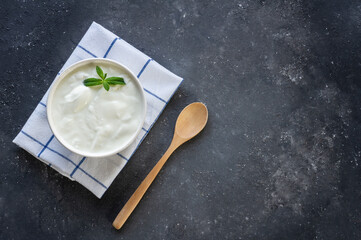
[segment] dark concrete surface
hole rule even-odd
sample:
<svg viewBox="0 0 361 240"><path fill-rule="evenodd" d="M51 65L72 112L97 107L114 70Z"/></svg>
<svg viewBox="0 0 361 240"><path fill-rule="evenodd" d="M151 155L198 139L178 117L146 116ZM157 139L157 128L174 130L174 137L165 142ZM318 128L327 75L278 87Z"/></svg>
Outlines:
<svg viewBox="0 0 361 240"><path fill-rule="evenodd" d="M1 75L0 98L0 239L328 239L361 239L361 5L360 1L243 0L237 1L24 1L2 0L0 8L0 71ZM92 21L98 22L185 79L183 83L131 161L119 175L101 200L80 185L65 178L13 144L13 140ZM182 108L193 101L204 101L210 110L209 123L202 134L178 150L171 158L121 231L114 230L111 225L115 216L166 149L170 141L175 121Z"/></svg>

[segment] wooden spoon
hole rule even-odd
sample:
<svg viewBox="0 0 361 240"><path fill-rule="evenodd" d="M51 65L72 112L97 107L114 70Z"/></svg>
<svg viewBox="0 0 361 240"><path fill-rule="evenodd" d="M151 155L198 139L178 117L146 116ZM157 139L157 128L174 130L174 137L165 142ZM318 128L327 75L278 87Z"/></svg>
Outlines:
<svg viewBox="0 0 361 240"><path fill-rule="evenodd" d="M131 197L124 206L115 219L113 225L116 229L120 229L126 221L132 212L138 204L145 193L157 175L160 171L167 160L174 151L181 145L185 142L196 136L205 126L207 122L208 118L208 111L206 107L203 103L197 102L191 104L184 108L178 117L176 124L173 138L171 143L168 149L162 157L136 190Z"/></svg>

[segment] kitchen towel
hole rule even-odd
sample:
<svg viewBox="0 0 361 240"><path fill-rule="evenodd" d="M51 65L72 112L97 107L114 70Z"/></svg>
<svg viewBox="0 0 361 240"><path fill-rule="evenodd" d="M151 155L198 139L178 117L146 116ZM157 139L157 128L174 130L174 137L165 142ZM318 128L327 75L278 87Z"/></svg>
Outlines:
<svg viewBox="0 0 361 240"><path fill-rule="evenodd" d="M183 79L174 74L122 39L95 22L94 21L58 74L71 65L81 60L89 58L108 58L120 62L129 68L132 72L136 74L144 88L147 105L147 109L146 120L140 133L132 144L127 148L116 155L105 158L90 158L78 155L68 150L60 144L54 136L48 124L46 110L47 97L49 90L45 94L26 123L13 142L37 158L50 166L65 176L78 182L88 189L100 199L116 177L126 164L137 149L181 83Z"/></svg>

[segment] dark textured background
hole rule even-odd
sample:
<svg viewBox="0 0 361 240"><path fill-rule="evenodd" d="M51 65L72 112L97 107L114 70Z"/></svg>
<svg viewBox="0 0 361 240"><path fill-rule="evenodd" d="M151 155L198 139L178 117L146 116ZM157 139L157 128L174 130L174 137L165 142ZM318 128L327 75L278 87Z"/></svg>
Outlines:
<svg viewBox="0 0 361 240"><path fill-rule="evenodd" d="M43 1L18 1L2 0L0 8L0 69L1 75L0 98L0 239L328 239L361 239L361 2L344 0L304 1L299 0L181 1ZM19 131L92 21L98 22L150 56L185 80L133 158L119 175L100 201L80 185L63 177L10 142ZM115 216L168 146L176 118L182 108L193 101L204 101L210 110L209 123L201 135L177 151L168 162L122 230L117 232L110 226Z"/></svg>

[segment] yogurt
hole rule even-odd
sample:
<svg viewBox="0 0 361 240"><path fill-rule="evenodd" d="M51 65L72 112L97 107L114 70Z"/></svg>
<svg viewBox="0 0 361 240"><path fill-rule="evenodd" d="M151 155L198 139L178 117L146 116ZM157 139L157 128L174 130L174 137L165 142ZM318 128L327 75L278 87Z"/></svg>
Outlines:
<svg viewBox="0 0 361 240"><path fill-rule="evenodd" d="M104 62L98 63L90 62L82 66L76 68L65 76L56 87L53 96L51 106L51 117L53 122L52 126L63 142L81 152L85 152L91 155L95 154L100 155L109 153L128 143L131 138L137 133L144 118L143 95L134 79L125 71L118 66L114 64ZM87 87L83 85L83 80L87 78L98 78L95 68L98 64L109 77L123 77L126 85L111 85L109 91L106 91L102 85Z"/></svg>

